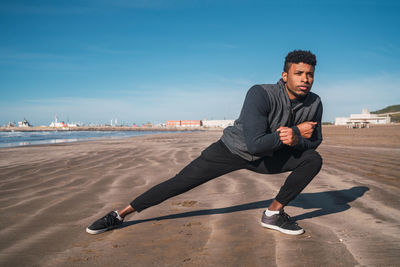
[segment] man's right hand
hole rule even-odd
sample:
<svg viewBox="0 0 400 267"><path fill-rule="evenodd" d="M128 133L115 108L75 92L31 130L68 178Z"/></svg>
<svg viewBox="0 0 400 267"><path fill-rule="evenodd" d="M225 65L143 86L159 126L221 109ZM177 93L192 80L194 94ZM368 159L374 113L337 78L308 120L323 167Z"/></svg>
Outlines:
<svg viewBox="0 0 400 267"><path fill-rule="evenodd" d="M317 122L307 121L297 125L297 126L299 130L302 137L308 139L312 136L314 129L317 124Z"/></svg>

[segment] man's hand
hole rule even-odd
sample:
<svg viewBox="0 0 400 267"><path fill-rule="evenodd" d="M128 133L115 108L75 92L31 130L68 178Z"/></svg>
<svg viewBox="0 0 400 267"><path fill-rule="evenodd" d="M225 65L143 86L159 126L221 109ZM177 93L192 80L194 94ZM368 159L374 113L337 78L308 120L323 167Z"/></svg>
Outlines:
<svg viewBox="0 0 400 267"><path fill-rule="evenodd" d="M314 129L317 124L317 122L307 121L308 122L304 122L298 125L297 126L300 132L301 136L307 139L308 139L312 136Z"/></svg>
<svg viewBox="0 0 400 267"><path fill-rule="evenodd" d="M276 130L279 131L280 139L282 143L290 146L294 146L297 144L299 140L297 135L293 130L293 129L286 127L280 127Z"/></svg>

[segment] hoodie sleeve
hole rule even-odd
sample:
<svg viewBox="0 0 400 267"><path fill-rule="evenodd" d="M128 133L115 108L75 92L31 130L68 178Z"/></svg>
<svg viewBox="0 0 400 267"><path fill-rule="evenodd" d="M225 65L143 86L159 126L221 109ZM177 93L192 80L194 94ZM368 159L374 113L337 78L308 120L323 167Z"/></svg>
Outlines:
<svg viewBox="0 0 400 267"><path fill-rule="evenodd" d="M299 142L298 143L294 148L298 150L302 150L315 149L321 144L322 140L322 130L321 123L323 110L322 103L320 103L317 109L317 111L313 121L317 122L317 124L310 139L303 138L300 134L300 132L297 126L294 126L293 128L299 138Z"/></svg>
<svg viewBox="0 0 400 267"><path fill-rule="evenodd" d="M250 153L256 156L262 156L267 153L273 152L282 146L278 132L271 133L268 121L268 113L270 109L268 96L264 89L261 86L257 85L250 88L245 99L241 113L241 115L246 146Z"/></svg>

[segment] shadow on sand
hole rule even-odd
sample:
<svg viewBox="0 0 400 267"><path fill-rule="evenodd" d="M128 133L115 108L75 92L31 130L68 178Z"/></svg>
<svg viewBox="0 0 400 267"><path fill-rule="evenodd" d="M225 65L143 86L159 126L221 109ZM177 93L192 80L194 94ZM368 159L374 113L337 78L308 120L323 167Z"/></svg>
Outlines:
<svg viewBox="0 0 400 267"><path fill-rule="evenodd" d="M301 194L287 206L299 207L305 209L318 209L291 218L294 220L301 220L336 213L344 211L351 208L349 204L358 198L363 196L364 193L370 189L364 186L357 186L349 189L312 193L305 193ZM258 209L264 209L269 206L273 199L265 200L227 207L221 208L200 210L180 213L146 219L140 220L135 220L124 222L119 228L123 228L132 225L155 220L157 221L187 217L229 213L247 210Z"/></svg>

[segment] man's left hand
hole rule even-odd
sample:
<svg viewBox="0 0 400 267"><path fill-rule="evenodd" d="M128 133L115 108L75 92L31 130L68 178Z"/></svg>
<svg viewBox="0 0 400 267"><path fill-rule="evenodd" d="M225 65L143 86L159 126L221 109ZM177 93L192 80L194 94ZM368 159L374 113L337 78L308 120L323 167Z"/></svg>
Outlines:
<svg viewBox="0 0 400 267"><path fill-rule="evenodd" d="M293 130L292 128L286 127L280 127L276 130L280 132L279 133L280 139L282 143L291 146L295 146L298 142L299 140L297 135Z"/></svg>
<svg viewBox="0 0 400 267"><path fill-rule="evenodd" d="M307 139L311 138L312 135L315 128L317 124L317 122L307 121L302 123L301 123L298 125L297 126L300 132L301 136Z"/></svg>

